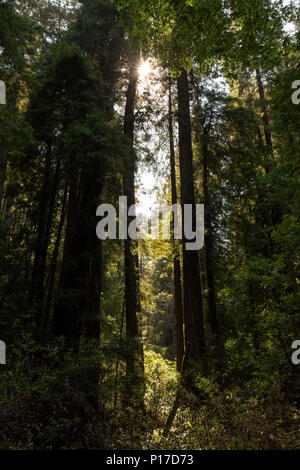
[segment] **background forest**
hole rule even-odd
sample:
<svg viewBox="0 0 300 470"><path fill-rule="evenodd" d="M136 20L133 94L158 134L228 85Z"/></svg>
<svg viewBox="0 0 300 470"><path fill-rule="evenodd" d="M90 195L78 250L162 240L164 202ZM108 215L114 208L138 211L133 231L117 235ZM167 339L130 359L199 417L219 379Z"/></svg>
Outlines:
<svg viewBox="0 0 300 470"><path fill-rule="evenodd" d="M6 365L0 365L0 449L300 449L299 403L300 367L292 359L294 342L300 338L300 95L292 86L300 77L300 17L297 2L278 0L0 0L0 80L6 84L6 105L0 105L0 339L6 343ZM146 218L147 197L154 204L205 204L204 248L191 252L173 236L168 240L98 240L96 209L103 202L118 207L119 195L127 195L129 206L139 199ZM150 195L142 189L151 174L156 188Z"/></svg>

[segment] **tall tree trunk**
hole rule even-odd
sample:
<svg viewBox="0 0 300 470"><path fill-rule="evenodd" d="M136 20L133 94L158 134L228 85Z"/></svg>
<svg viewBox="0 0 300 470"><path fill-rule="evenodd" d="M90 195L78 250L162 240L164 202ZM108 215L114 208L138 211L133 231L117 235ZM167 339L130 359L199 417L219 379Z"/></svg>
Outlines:
<svg viewBox="0 0 300 470"><path fill-rule="evenodd" d="M34 308L35 314L35 322L38 334L42 332L40 330L42 319L42 306L44 294L44 287L48 239L48 220L47 216L49 207L51 186L51 171L52 149L52 143L48 141L45 158L44 178L39 209L37 234L33 269L32 276L32 284L30 296L30 300Z"/></svg>
<svg viewBox="0 0 300 470"><path fill-rule="evenodd" d="M9 156L9 152L4 149L0 149L0 214L4 212L4 192L5 184L7 173L7 168ZM21 86L20 84L20 80L15 77L14 85L10 87L9 93L7 97L7 101L6 106L8 107L9 111L13 116L13 113L17 112L17 103L20 90Z"/></svg>
<svg viewBox="0 0 300 470"><path fill-rule="evenodd" d="M212 226L210 202L210 198L208 186L208 156L209 158L208 150L207 135L204 133L203 138L202 152L203 150L203 181L204 201L206 210L205 225L205 244L206 266L206 271L208 290L209 319L212 334L217 337L218 333L218 326L216 308L215 283L214 282L213 255L213 245Z"/></svg>
<svg viewBox="0 0 300 470"><path fill-rule="evenodd" d="M264 132L266 144L267 152L270 156L271 155L273 154L273 150L272 137L270 129L270 124L266 103L265 98L265 94L262 80L261 73L259 68L257 68L256 71L256 78L259 92L261 107L263 114Z"/></svg>
<svg viewBox="0 0 300 470"><path fill-rule="evenodd" d="M205 344L203 314L202 298L200 276L198 251L187 251L186 246L187 241L183 233L183 268L184 290L184 309L185 331L185 340L187 360L187 365L191 360L200 361L205 351ZM183 70L177 80L178 94L178 108L179 142L180 169L181 179L181 203L184 210L184 204L190 204L193 208L193 215L196 212L194 190L193 165L193 156L191 132L190 104L189 97L189 87L187 73ZM183 227L185 217L183 209Z"/></svg>
<svg viewBox="0 0 300 470"><path fill-rule="evenodd" d="M173 215L172 221L173 239L173 260L174 282L174 307L176 330L176 357L177 371L181 373L184 351L183 320L182 292L181 279L180 252L178 244L174 237L174 230L175 226L174 221L174 213ZM173 117L172 94L172 81L169 77L169 106L168 115L169 131L170 153L171 181L172 205L177 204L176 172L175 161L174 131L173 126Z"/></svg>
<svg viewBox="0 0 300 470"><path fill-rule="evenodd" d="M208 150L207 132L204 131L202 138L203 175L203 186L205 210L206 215L205 218L205 266L208 294L208 316L214 344L217 349L217 354L219 358L221 354L221 342L219 334L219 329L217 316L216 299L215 287L214 268L214 247L213 240L212 215L208 177L208 170L209 148Z"/></svg>
<svg viewBox="0 0 300 470"><path fill-rule="evenodd" d="M126 332L128 347L126 362L126 371L129 394L134 398L133 388L140 386L143 397L143 383L141 379L143 371L143 348L140 339L139 324L138 317L140 313L139 274L138 259L138 242L128 237L124 242L125 266L125 301L126 323ZM134 151L134 138L135 108L138 78L138 65L139 55L136 51L132 51L130 59L129 82L128 86L124 122L124 135L127 137L133 157ZM131 158L124 176L124 189L127 200L128 208L135 204L135 158ZM127 217L127 226L135 220L135 215Z"/></svg>
<svg viewBox="0 0 300 470"><path fill-rule="evenodd" d="M51 234L51 230L52 226L53 218L55 211L55 204L57 196L58 187L60 179L61 161L59 158L56 163L56 167L52 185L51 194L49 200L49 204L47 220L46 231L46 243L44 257L45 255L45 261L46 263L47 251L47 250Z"/></svg>
<svg viewBox="0 0 300 470"><path fill-rule="evenodd" d="M269 159L264 166L267 175L270 171L269 163L271 158L269 158L273 156L273 150L272 135L270 129L270 123L265 96L264 88L261 75L261 71L258 67L256 70L256 78L260 97L261 107L263 114L264 132L266 144L267 154ZM271 209L269 224L271 225L271 230L277 225L281 223L283 216L283 211L279 204ZM280 250L280 246L273 241L269 230L267 235L271 256L274 252L274 250Z"/></svg>
<svg viewBox="0 0 300 470"><path fill-rule="evenodd" d="M46 284L47 291L48 291L46 304L45 309L44 324L43 331L47 330L48 323L51 309L51 305L53 300L53 296L56 270L57 266L57 262L62 235L65 219L66 207L68 191L68 185L66 185L64 192L62 204L61 214L55 242L54 248L50 265L49 270L48 278Z"/></svg>
<svg viewBox="0 0 300 470"><path fill-rule="evenodd" d="M4 188L6 177L8 158L8 152L3 150L0 150L0 212L1 214L2 210L4 195Z"/></svg>
<svg viewBox="0 0 300 470"><path fill-rule="evenodd" d="M92 264L96 261L96 245L100 243L95 234L97 204L102 187L99 176L100 168L90 164L86 164L82 169L80 181L75 177L71 183L68 216L67 230L64 251L59 293L54 312L53 323L54 334L64 336L69 346L78 351L83 328L88 322L88 315L91 310L90 301L91 290L95 285L92 278L92 273L95 274L95 269L91 269Z"/></svg>
<svg viewBox="0 0 300 470"><path fill-rule="evenodd" d="M90 279L87 288L87 292L85 312L85 318L84 320L85 324L84 333L87 338L100 341L100 303L101 297L102 275L102 245L101 240L97 240L96 244L94 244L94 248L92 256L90 271Z"/></svg>

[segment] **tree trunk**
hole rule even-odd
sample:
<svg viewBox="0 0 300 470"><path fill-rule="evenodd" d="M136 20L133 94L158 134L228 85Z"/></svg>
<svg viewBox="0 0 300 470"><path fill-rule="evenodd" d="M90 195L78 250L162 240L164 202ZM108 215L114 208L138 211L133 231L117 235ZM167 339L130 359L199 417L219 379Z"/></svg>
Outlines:
<svg viewBox="0 0 300 470"><path fill-rule="evenodd" d="M141 388L141 401L143 398L143 393L144 385L141 377L144 369L143 362L143 347L140 339L138 319L140 312L139 278L138 255L138 242L128 237L124 242L125 266L125 301L126 323L126 334L128 346L126 361L126 372L128 389L130 397L135 398L137 394L133 393L133 387ZM137 52L132 52L130 59L130 72L124 120L124 135L127 137L133 157L135 113L135 107L137 91L138 74L137 70L139 55ZM131 158L128 167L124 176L124 189L127 200L128 208L135 204L135 158ZM135 219L135 215L127 217L127 226Z"/></svg>
<svg viewBox="0 0 300 470"><path fill-rule="evenodd" d="M96 221L96 210L102 186L99 180L100 168L90 163L83 166L80 180L73 178L70 190L67 230L64 251L59 293L54 312L53 325L54 334L64 336L69 346L78 351L83 328L89 323L88 317L91 311L91 290L99 288L99 280L95 283L93 277L95 273L99 274L99 270L94 268L98 255L96 246L100 243L95 234ZM97 299L95 310L99 316ZM94 334L98 336L99 327ZM92 292L94 301L95 299L94 292Z"/></svg>
<svg viewBox="0 0 300 470"><path fill-rule="evenodd" d="M32 276L32 284L30 296L30 301L34 307L36 328L39 336L42 319L42 306L44 295L44 287L46 264L48 241L48 220L47 216L49 208L51 185L51 171L52 149L52 145L49 141L47 145L45 160L44 177L43 187L41 194L39 210L37 234L33 269Z"/></svg>
<svg viewBox="0 0 300 470"><path fill-rule="evenodd" d="M203 179L204 201L206 210L205 225L205 244L206 272L208 292L209 320L212 334L217 338L218 336L218 325L216 307L216 303L213 260L213 244L212 225L210 199L208 185L208 151L207 136L203 134L203 143L202 147L203 155Z"/></svg>
<svg viewBox="0 0 300 470"><path fill-rule="evenodd" d="M97 240L96 244L94 245L94 249L91 262L91 271L90 280L88 286L88 292L86 300L85 315L85 324L84 333L87 338L97 340L99 343L100 339L100 303L101 297L102 275L102 245L101 240Z"/></svg>
<svg viewBox="0 0 300 470"><path fill-rule="evenodd" d="M260 68L256 68L256 77L258 86L261 105L262 110L263 114L264 130L267 152L267 156L272 157L273 155L273 150L272 135L270 129L270 121L266 104L264 88L261 76ZM273 229L277 225L281 223L283 216L283 212L281 206L277 205L271 209L270 218L270 224ZM275 244L269 232L268 235L268 240L271 256L275 250L280 250L280 246L277 244ZM267 175L270 171L269 164L268 160L264 166Z"/></svg>
<svg viewBox="0 0 300 470"><path fill-rule="evenodd" d="M266 105L264 89L262 81L260 69L258 67L256 70L256 78L258 86L259 93L261 105L261 107L263 114L264 132L266 144L267 152L270 155L274 154L273 153L272 135L271 135L269 118Z"/></svg>
<svg viewBox="0 0 300 470"><path fill-rule="evenodd" d="M200 361L205 351L205 345L203 315L202 299L200 275L198 251L188 251L186 248L186 240L183 233L183 268L184 290L184 309L185 331L185 343L188 353L187 364L191 360ZM194 216L195 212L194 179L193 178L193 157L191 133L191 126L188 79L187 73L183 70L177 81L178 91L178 108L179 142L180 169L181 179L181 203L183 209L185 204L192 204ZM185 218L183 210L183 228Z"/></svg>
<svg viewBox="0 0 300 470"><path fill-rule="evenodd" d="M53 298L54 287L57 262L63 229L65 220L66 206L68 191L68 185L66 185L63 197L63 199L60 220L57 233L56 238L55 244L49 269L48 280L47 278L46 287L48 291L46 304L45 309L44 324L43 331L46 331L47 329Z"/></svg>
<svg viewBox="0 0 300 470"><path fill-rule="evenodd" d="M8 152L4 151L5 150L0 150L0 213L2 212L2 208L4 196L4 188L6 177L8 158Z"/></svg>
<svg viewBox="0 0 300 470"><path fill-rule="evenodd" d="M173 259L174 281L174 307L176 331L176 357L177 371L181 373L184 351L183 320L182 294L181 277L180 256L180 252L178 244L174 237L174 230L175 226L174 221L174 213L173 215L172 221L173 243ZM177 204L176 172L175 163L175 152L174 139L173 120L172 97L172 82L170 77L169 82L169 110L168 114L169 128L170 154L171 180L172 205Z"/></svg>

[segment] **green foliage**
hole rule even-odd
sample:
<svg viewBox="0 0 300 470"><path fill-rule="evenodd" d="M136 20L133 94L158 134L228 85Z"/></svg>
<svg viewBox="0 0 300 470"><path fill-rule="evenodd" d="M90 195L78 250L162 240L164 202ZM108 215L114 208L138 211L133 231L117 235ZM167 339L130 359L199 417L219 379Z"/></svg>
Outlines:
<svg viewBox="0 0 300 470"><path fill-rule="evenodd" d="M159 423L162 427L167 418L169 410L176 395L177 385L177 380L178 376L174 362L169 361L165 359L159 354L147 348L145 351L145 363L146 385L146 391L145 398L147 407L150 415L155 424Z"/></svg>
<svg viewBox="0 0 300 470"><path fill-rule="evenodd" d="M0 3L0 78L7 84L8 104L0 109L0 336L8 345L8 365L0 368L0 449L8 449L260 449L299 449L299 367L291 364L292 344L300 332L299 310L300 296L300 243L299 108L291 102L292 82L299 79L299 20L297 34L289 37L284 31L285 21L295 19L294 9L270 0L209 1L83 0L66 9L56 3L20 0ZM212 241L211 258L216 296L218 338L211 332L206 250L199 253L207 351L202 360L189 365L180 378L175 369L173 250L170 241L141 242L139 247L141 304L141 341L131 341L126 333L126 324L123 241L103 241L100 255L88 238L95 237L95 209L101 201L117 205L125 176L137 158L122 132L125 92L128 86L128 35L133 46L152 56L163 69L152 72L162 80L185 67L189 72L196 201L208 203ZM159 159L168 159L165 86L156 94L157 82L152 83L154 97L145 89L144 96L138 96L136 114L136 154L148 147L147 163L159 165ZM63 296L70 315L84 305L86 316L79 318L78 351L70 348L63 336L55 338L52 323L56 305ZM100 338L91 339L82 323L88 318L91 298L96 305L101 296L101 314ZM41 303L33 301L33 272L39 249L45 249L41 256L43 278ZM162 432L175 399L180 396L180 405L168 438ZM138 378L129 371L128 357L139 349ZM67 285L65 271L76 264L75 284ZM160 188L159 201L169 202L170 190L167 183ZM204 142L207 146L207 196L204 190ZM127 399L132 392L145 400L144 407ZM256 69L261 73L264 99L258 93ZM216 92L221 73L229 88ZM157 147L151 142L154 131L158 134ZM268 131L272 142L272 150L266 143ZM43 331L37 331L37 317L41 322ZM85 292L84 302L77 292ZM77 245L69 243L77 237Z"/></svg>
<svg viewBox="0 0 300 470"><path fill-rule="evenodd" d="M298 449L298 436L299 414L291 405L290 409L282 407L280 400L276 403L266 402L258 398L246 399L240 390L229 390L219 394L214 399L210 398L208 402L201 403L201 408L192 409L188 408L180 410L168 441L160 437L153 438L154 448L193 450L277 450L288 448Z"/></svg>

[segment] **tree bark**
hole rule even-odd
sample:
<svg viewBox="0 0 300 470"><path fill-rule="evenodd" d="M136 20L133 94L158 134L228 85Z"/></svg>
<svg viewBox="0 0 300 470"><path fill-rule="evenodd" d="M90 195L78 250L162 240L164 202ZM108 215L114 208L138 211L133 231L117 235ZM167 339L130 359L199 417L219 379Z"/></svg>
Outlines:
<svg viewBox="0 0 300 470"><path fill-rule="evenodd" d="M6 177L8 158L8 152L3 150L0 150L0 212L1 214L2 210L4 195L4 188Z"/></svg>
<svg viewBox="0 0 300 470"><path fill-rule="evenodd" d="M128 237L124 242L125 268L125 301L126 323L126 334L128 346L126 361L126 369L127 383L130 396L134 397L133 389L136 385L142 389L140 399L143 400L144 386L142 376L144 370L143 359L143 349L139 332L139 322L138 317L140 313L139 275L138 258L138 242ZM137 91L138 75L138 66L139 54L135 51L131 51L130 63L129 80L124 120L124 134L127 138L132 157L134 153L134 136L135 114L135 107ZM128 208L135 204L135 158L131 158L124 176L124 191L127 198ZM127 228L135 219L135 215L127 216Z"/></svg>
<svg viewBox="0 0 300 470"><path fill-rule="evenodd" d="M66 207L68 191L68 185L66 185L64 192L62 204L61 214L55 244L49 269L48 280L47 278L46 287L48 292L45 310L44 322L43 331L46 331L47 329L53 298L54 287L56 270L57 266L57 262L62 235L65 219Z"/></svg>
<svg viewBox="0 0 300 470"><path fill-rule="evenodd" d="M178 372L182 372L182 366L184 351L183 320L182 291L181 280L180 251L177 242L174 237L174 230L175 226L174 221L174 213L173 215L172 221L173 243L173 261L174 283L174 305L176 337L176 363ZM172 94L172 81L170 77L169 82L169 106L168 117L169 131L170 153L171 181L172 205L177 204L176 172L175 161L174 131L173 126L173 117Z"/></svg>
<svg viewBox="0 0 300 470"><path fill-rule="evenodd" d="M64 251L63 263L60 281L60 287L57 301L54 312L53 325L54 334L64 336L69 346L78 352L81 335L88 330L91 336L89 317L91 311L91 303L90 294L95 301L94 290L98 292L100 280L94 281L93 277L96 273L101 274L96 263L98 258L97 247L100 243L95 234L96 221L96 210L102 186L99 176L102 170L95 164L87 166L83 164L80 181L74 177L70 189L67 230ZM97 298L94 314L97 309L97 319L99 314L98 310L99 302ZM99 328L98 326L94 335L98 336Z"/></svg>
<svg viewBox="0 0 300 470"><path fill-rule="evenodd" d="M41 333L42 317L42 306L44 295L44 287L46 264L48 241L48 218L47 216L49 208L51 185L51 172L52 150L52 143L48 141L46 150L43 187L41 192L38 221L37 235L35 249L34 262L32 274L32 284L30 296L30 301L34 308L34 317L38 335Z"/></svg>
<svg viewBox="0 0 300 470"><path fill-rule="evenodd" d="M205 223L205 259L206 273L208 292L208 306L209 314L208 316L212 334L217 342L219 339L218 322L217 318L216 301L215 289L214 270L213 241L211 212L210 201L210 197L208 185L208 163L209 153L206 133L204 133L202 143L203 165L203 181L204 201L206 210Z"/></svg>
<svg viewBox="0 0 300 470"><path fill-rule="evenodd" d="M191 360L200 361L205 352L205 344L202 299L199 263L198 251L188 251L186 248L186 240L183 233L183 268L184 290L184 309L185 331L185 343L188 353L187 364ZM177 81L178 93L178 108L179 142L180 169L181 181L181 202L183 210L185 204L191 204L195 215L194 177L193 176L193 156L191 132L190 104L189 99L189 87L187 73L183 70ZM183 215L183 227L184 225L184 213Z"/></svg>
<svg viewBox="0 0 300 470"><path fill-rule="evenodd" d="M264 132L266 144L267 152L269 155L273 155L273 150L272 137L270 129L270 124L265 98L265 94L260 70L258 67L256 70L256 78L259 92L261 107L263 114Z"/></svg>
<svg viewBox="0 0 300 470"><path fill-rule="evenodd" d="M88 284L88 294L86 299L85 316L85 325L84 332L86 337L90 339L100 340L100 304L101 298L102 276L102 245L101 240L97 240L96 244L94 245L94 249L91 262L91 273L90 280Z"/></svg>

